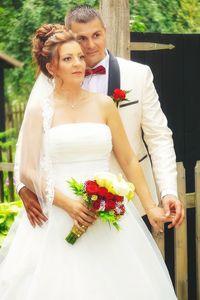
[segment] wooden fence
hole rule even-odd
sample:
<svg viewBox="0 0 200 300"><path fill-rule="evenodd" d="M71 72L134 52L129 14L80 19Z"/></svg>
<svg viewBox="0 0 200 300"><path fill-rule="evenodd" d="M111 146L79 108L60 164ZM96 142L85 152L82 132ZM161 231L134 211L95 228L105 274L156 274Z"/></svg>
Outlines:
<svg viewBox="0 0 200 300"><path fill-rule="evenodd" d="M189 208L195 208L196 230L195 228L196 235L195 239L196 245L196 277L197 295L196 299L200 299L200 161L197 161L195 169L195 193L186 193L186 185L185 170L182 162L177 162L178 180L178 190L179 198L182 202L185 210L185 217L187 216L186 211ZM183 224L179 228L175 229L174 239L174 243L175 269L175 287L177 295L179 300L196 300L194 299L189 299L188 296L188 251L187 247L188 243L187 228L187 217L184 218ZM165 249L164 233L158 233L153 232L154 238L164 258Z"/></svg>
<svg viewBox="0 0 200 300"><path fill-rule="evenodd" d="M0 149L0 203L6 201L14 201L14 187L13 168L13 155L12 148L11 146L5 151L4 149L4 152L1 146ZM4 160L3 158L4 156ZM6 159L6 163L5 161ZM7 194L6 192L7 190Z"/></svg>
<svg viewBox="0 0 200 300"><path fill-rule="evenodd" d="M14 128L18 130L17 131L19 130L21 125L25 109L26 103L18 103L13 105L6 105L6 129L10 128Z"/></svg>
<svg viewBox="0 0 200 300"><path fill-rule="evenodd" d="M184 206L186 216L186 209L195 207L196 215L196 261L197 299L200 299L200 161L198 161L195 168L195 192L186 194L185 181L185 172L182 162L177 163L178 179L178 188L179 198L182 202ZM178 229L175 229L174 243L175 265L175 287L177 295L179 300L188 300L188 272L187 268L188 264L187 237L187 219L186 217L183 223ZM14 200L13 173L12 150L11 148L8 149L7 154L7 162L2 162L2 150L0 147L0 202L4 202L4 188L6 184L9 191L8 193L10 201ZM165 248L164 237L164 233L158 233L153 232L154 238L161 252L164 257ZM5 152L4 155L5 158Z"/></svg>

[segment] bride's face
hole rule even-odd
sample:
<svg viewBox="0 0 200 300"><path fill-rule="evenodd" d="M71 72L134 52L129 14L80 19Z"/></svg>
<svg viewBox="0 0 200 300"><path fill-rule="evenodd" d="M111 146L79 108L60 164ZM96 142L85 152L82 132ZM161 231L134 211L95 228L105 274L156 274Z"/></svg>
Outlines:
<svg viewBox="0 0 200 300"><path fill-rule="evenodd" d="M71 84L76 83L82 83L82 82L84 78L86 65L85 63L84 56L79 44L75 41L71 41L64 44L60 47L58 51L59 57L57 61L53 63L54 67L54 68L56 68L55 72L54 70L55 78L57 77L61 79L64 84L69 83Z"/></svg>

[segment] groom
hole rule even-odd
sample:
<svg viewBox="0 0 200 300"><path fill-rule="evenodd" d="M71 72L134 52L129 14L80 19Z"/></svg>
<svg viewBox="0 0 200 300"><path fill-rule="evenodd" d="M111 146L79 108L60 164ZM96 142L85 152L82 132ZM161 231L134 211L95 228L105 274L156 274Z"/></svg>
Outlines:
<svg viewBox="0 0 200 300"><path fill-rule="evenodd" d="M79 42L82 48L89 71L89 75L85 77L83 87L94 92L103 93L112 96L115 89L121 89L130 91L125 97L130 101L121 101L118 107L129 141L133 148L139 160L152 194L153 199L158 202L154 177L158 188L161 201L167 215L174 214L173 222L167 227L171 228L179 225L183 222L184 213L181 202L177 199L176 172L176 164L171 131L167 126L167 120L161 109L157 94L153 82L153 77L151 71L148 66L115 57L106 49L106 30L102 20L98 12L88 5L82 5L74 8L65 18L66 27L76 33ZM30 221L33 226L40 225L47 220L43 214L35 195L17 181L17 189L26 209ZM112 171L119 171L119 167L113 155L112 160ZM136 203L141 215L146 214L137 198ZM148 146L148 152L145 145L145 144ZM15 168L18 168L17 163Z"/></svg>

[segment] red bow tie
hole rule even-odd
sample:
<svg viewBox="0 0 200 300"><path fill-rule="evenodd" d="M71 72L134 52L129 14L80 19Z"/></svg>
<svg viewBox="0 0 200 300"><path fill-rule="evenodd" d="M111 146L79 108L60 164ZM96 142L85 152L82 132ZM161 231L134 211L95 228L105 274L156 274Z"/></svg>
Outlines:
<svg viewBox="0 0 200 300"><path fill-rule="evenodd" d="M100 66L97 67L92 69L86 69L85 74L85 76L87 76L95 74L105 74L106 72L105 66L104 68L101 64Z"/></svg>

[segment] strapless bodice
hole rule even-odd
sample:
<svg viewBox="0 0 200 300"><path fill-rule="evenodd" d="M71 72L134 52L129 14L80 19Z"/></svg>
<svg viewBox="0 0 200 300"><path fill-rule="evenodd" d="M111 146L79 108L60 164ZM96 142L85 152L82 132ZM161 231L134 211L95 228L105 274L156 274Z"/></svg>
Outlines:
<svg viewBox="0 0 200 300"><path fill-rule="evenodd" d="M100 123L69 123L65 124L59 125L50 129L49 137L50 145L50 155L53 163L69 163L85 161L104 160L108 160L109 158L112 147L111 135L110 128L106 124Z"/></svg>
<svg viewBox="0 0 200 300"><path fill-rule="evenodd" d="M110 128L106 124L100 123L68 123L54 127L49 130L49 150L50 156L53 166L53 170L56 182L60 184L66 182L66 179L72 177L79 179L91 178L95 172L104 171L109 171L109 165L110 155L112 148L112 140Z"/></svg>

